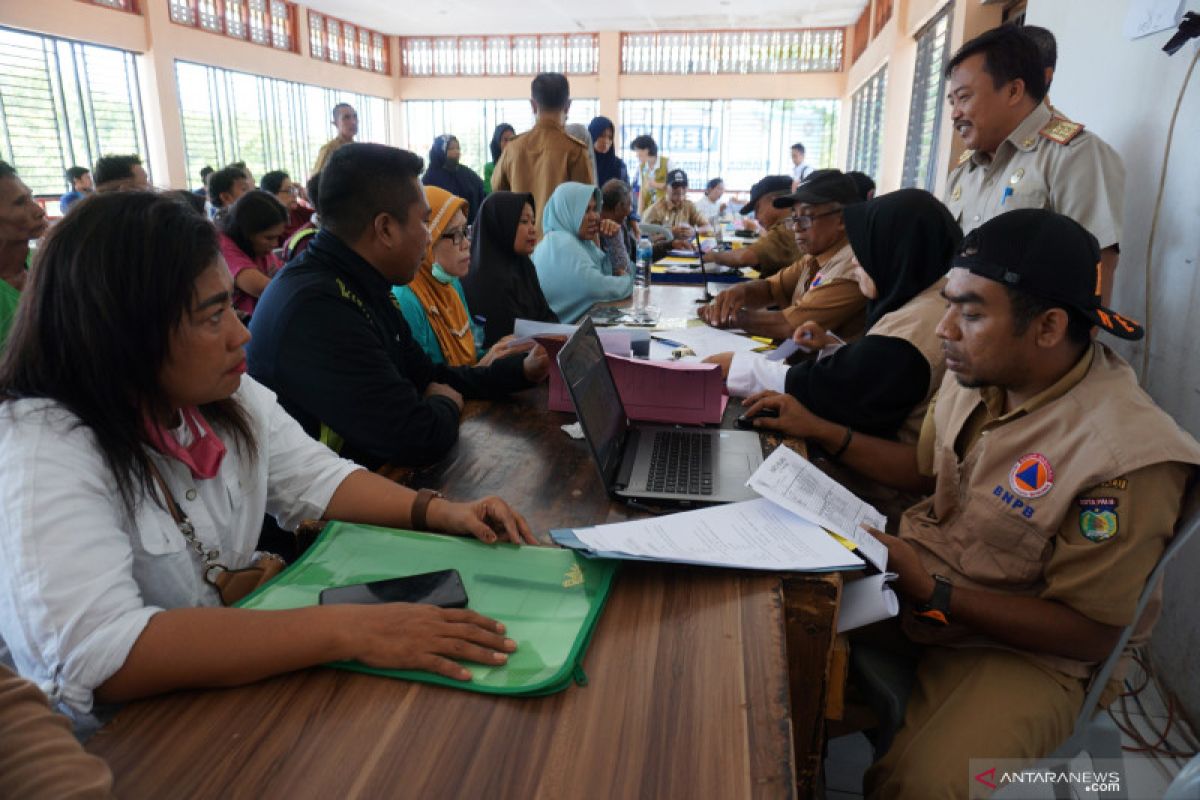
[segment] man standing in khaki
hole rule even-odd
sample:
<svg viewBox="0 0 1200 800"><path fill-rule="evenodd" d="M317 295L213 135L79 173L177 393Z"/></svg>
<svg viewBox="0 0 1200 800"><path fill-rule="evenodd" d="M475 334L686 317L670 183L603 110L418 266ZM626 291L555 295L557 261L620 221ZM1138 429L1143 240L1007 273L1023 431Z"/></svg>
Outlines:
<svg viewBox="0 0 1200 800"><path fill-rule="evenodd" d="M1046 92L1046 76L1037 46L1032 39L1015 26L1007 25L990 30L963 45L948 64L948 98L953 126L968 147L948 179L944 201L966 234L990 219L1013 209L1046 208L1073 218L1097 238L1101 248L1103 302L1110 300L1113 273L1117 265L1123 213L1124 169L1118 154L1096 135L1084 130L1084 125L1056 116L1043 102Z"/></svg>
<svg viewBox="0 0 1200 800"><path fill-rule="evenodd" d="M497 191L512 191L532 194L535 200L538 237L542 235L542 214L551 195L558 186L565 182L594 183L587 144L565 133L564 125L571 104L568 79L560 73L541 73L531 83L531 105L537 120L532 130L516 136L504 150L492 176L492 190Z"/></svg>
<svg viewBox="0 0 1200 800"><path fill-rule="evenodd" d="M721 292L711 304L700 309L700 316L714 326L740 328L751 334L780 339L789 338L797 327L810 320L848 340L864 333L866 301L854 276L854 257L845 232L841 209L858 201L857 189L851 179L835 168L811 173L793 194L774 198L773 205L780 209L792 209L792 216L784 220L795 229L795 242L805 255L781 271L765 279L736 284ZM779 306L779 310L766 310L769 305Z"/></svg>
<svg viewBox="0 0 1200 800"><path fill-rule="evenodd" d="M311 173L316 174L322 170L333 153L342 146L353 142L358 132L359 125L357 111L347 103L339 103L332 110L332 123L337 131L337 135L323 146L319 152Z"/></svg>

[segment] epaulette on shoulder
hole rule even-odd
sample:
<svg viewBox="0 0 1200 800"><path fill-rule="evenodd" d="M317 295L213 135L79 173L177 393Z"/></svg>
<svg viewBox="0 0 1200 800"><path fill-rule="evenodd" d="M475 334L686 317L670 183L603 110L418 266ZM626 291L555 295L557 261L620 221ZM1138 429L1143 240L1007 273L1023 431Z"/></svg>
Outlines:
<svg viewBox="0 0 1200 800"><path fill-rule="evenodd" d="M1038 133L1043 137L1058 144L1066 145L1080 134L1084 130L1085 125L1060 117L1053 117Z"/></svg>

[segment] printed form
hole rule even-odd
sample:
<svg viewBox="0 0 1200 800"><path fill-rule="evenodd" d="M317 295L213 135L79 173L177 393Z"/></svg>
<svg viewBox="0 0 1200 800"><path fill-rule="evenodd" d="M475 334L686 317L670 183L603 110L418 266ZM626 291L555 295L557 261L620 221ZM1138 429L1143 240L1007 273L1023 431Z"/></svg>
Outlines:
<svg viewBox="0 0 1200 800"><path fill-rule="evenodd" d="M860 499L808 461L785 446L779 446L764 462L746 484L762 496L805 519L853 542L861 554L882 572L887 570L887 547L860 526L865 524L883 532L887 520L880 512Z"/></svg>

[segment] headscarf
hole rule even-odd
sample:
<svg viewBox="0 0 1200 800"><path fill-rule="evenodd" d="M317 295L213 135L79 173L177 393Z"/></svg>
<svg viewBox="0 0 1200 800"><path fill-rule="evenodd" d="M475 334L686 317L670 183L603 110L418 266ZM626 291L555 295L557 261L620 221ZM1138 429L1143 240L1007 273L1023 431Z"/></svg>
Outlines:
<svg viewBox="0 0 1200 800"><path fill-rule="evenodd" d="M439 187L452 194L465 200L468 207L465 213L468 223L472 223L484 196L483 180L470 168L460 163L452 166L447 165L446 152L451 141L457 141L455 136L444 134L436 138L429 152L429 165L422 179L423 185Z"/></svg>
<svg viewBox="0 0 1200 800"><path fill-rule="evenodd" d="M867 329L873 326L882 316L901 307L933 284L948 271L951 259L962 238L961 230L946 207L931 194L923 190L910 188L887 193L868 201L848 206L842 211L846 234L858 262L875 283L879 296L867 304Z"/></svg>
<svg viewBox="0 0 1200 800"><path fill-rule="evenodd" d="M594 148L594 143L588 128L578 123L570 123L565 126L564 130L568 135L577 139L585 144L589 160L591 174L594 179L597 174L596 154Z"/></svg>
<svg viewBox="0 0 1200 800"><path fill-rule="evenodd" d="M632 287L632 274L614 277L612 262L600 247L592 241L581 240L578 233L590 200L595 199L597 209L601 203L601 191L592 185L568 181L558 186L548 202L542 216L544 236L532 255L540 284L551 307L564 322L574 322L592 302L627 296Z"/></svg>
<svg viewBox="0 0 1200 800"><path fill-rule="evenodd" d="M483 321L485 337L484 347L490 347L499 339L513 332L515 318L546 322L558 322L541 289L533 263L528 256L516 255L513 247L523 208L528 205L537 213L533 194L499 191L489 194L482 204L473 232L470 270L462 282L471 312Z"/></svg>
<svg viewBox="0 0 1200 800"><path fill-rule="evenodd" d="M452 282L443 282L434 276L434 260L433 249L457 212L466 212L466 202L439 187L425 186L425 195L431 209L429 228L431 240L417 273L409 286L423 308L447 364L451 366L471 365L476 362L476 346L467 310Z"/></svg>
<svg viewBox="0 0 1200 800"><path fill-rule="evenodd" d="M590 252L594 251L602 258L603 254L594 242L581 240L578 235L589 201L595 199L597 212L602 205L602 196L598 187L576 182L566 182L556 187L542 214L543 241L553 235L557 237L569 237L573 244Z"/></svg>
<svg viewBox="0 0 1200 800"><path fill-rule="evenodd" d="M618 179L628 183L628 173L626 165L616 154L615 141L606 154L595 150L594 144L605 131L612 131L615 135L615 127L611 119L603 116L597 116L588 124L588 129L593 141L593 152L596 169L596 185L602 187L610 179Z"/></svg>
<svg viewBox="0 0 1200 800"><path fill-rule="evenodd" d="M515 129L510 125L506 123L500 123L495 129L490 142L490 150L492 157L492 162L495 163L499 161L502 153L501 144L501 140L505 132L510 132L515 134Z"/></svg>

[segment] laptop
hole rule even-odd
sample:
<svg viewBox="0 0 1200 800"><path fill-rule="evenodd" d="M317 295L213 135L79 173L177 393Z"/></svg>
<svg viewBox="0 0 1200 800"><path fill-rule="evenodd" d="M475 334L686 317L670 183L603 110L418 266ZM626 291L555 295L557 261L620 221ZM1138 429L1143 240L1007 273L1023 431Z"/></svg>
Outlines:
<svg viewBox="0 0 1200 800"><path fill-rule="evenodd" d="M651 501L660 504L692 505L741 501L759 496L744 484L764 459L758 432L685 426L631 425L592 321L586 318L558 354L557 360L602 479L610 494L623 499Z"/></svg>

